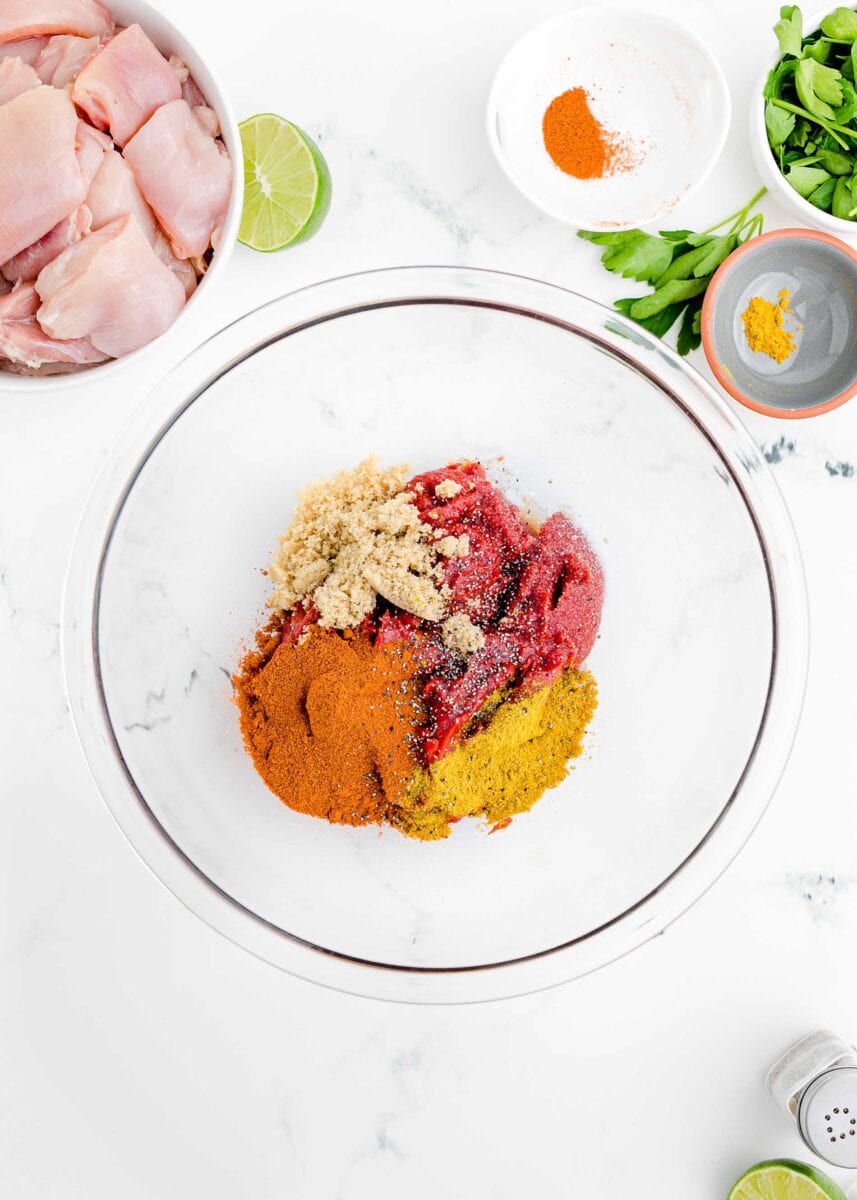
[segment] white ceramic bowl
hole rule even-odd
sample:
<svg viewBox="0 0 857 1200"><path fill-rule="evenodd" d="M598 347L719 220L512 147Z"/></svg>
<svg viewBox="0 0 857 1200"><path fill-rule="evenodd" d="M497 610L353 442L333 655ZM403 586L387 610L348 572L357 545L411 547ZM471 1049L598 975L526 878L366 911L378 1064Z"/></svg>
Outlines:
<svg viewBox="0 0 857 1200"><path fill-rule="evenodd" d="M579 227L614 231L655 222L694 192L708 176L723 149L731 118L731 102L725 79L715 58L698 37L668 18L624 8L581 8L538 25L515 44L499 68L490 93L487 112L488 138L500 165L513 183L538 207L554 217ZM556 96L577 85L591 94L595 115L605 127L641 147L642 160L634 170L592 180L578 180L561 171L545 151L541 124L546 107Z"/></svg>
<svg viewBox="0 0 857 1200"><path fill-rule="evenodd" d="M163 53L179 55L186 63L209 104L216 111L221 127L223 140L233 160L233 188L221 241L208 270L195 292L170 328L158 338L133 353L81 371L63 375L31 377L0 371L0 392L44 391L77 386L114 375L133 364L181 326L189 312L198 308L201 299L209 295L220 278L235 245L242 212L244 188L240 137L237 122L221 82L184 33L169 19L146 0L108 0L108 6L118 25L138 23Z"/></svg>
<svg viewBox="0 0 857 1200"><path fill-rule="evenodd" d="M770 43L773 49L767 64L759 77L752 96L749 125L750 140L753 157L762 180L775 200L803 225L827 231L847 240L857 240L857 223L836 217L819 209L800 196L786 181L779 170L768 143L764 117L765 105L763 90L770 71L779 62L782 55L776 47L776 38L771 31ZM837 7L835 0L831 0L804 20L804 34L818 31L822 20ZM775 19L772 14L771 25Z"/></svg>

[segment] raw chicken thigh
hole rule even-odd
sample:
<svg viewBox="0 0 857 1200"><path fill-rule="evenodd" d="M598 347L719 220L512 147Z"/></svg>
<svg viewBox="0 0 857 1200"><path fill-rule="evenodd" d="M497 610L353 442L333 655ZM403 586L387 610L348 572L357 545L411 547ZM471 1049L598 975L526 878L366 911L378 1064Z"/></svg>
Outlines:
<svg viewBox="0 0 857 1200"><path fill-rule="evenodd" d="M122 147L162 104L181 97L181 85L176 74L139 25L131 25L116 36L79 74L74 84L72 95L75 104L84 111L97 128L110 131L114 141Z"/></svg>
<svg viewBox="0 0 857 1200"><path fill-rule="evenodd" d="M36 37L44 35L69 34L86 37L108 37L114 32L114 22L107 9L95 0L3 0L0 10L0 43Z"/></svg>
<svg viewBox="0 0 857 1200"><path fill-rule="evenodd" d="M178 99L162 106L125 148L125 157L135 174L140 188L170 238L174 252L181 258L193 258L204 254L216 238L225 218L232 187L232 165L228 154L184 100ZM193 187L186 186L189 179L193 179Z"/></svg>
<svg viewBox="0 0 857 1200"><path fill-rule="evenodd" d="M25 283L0 298L0 353L21 373L32 373L48 367L47 373L56 373L59 364L89 365L105 361L108 356L96 350L88 340L58 341L47 335L35 319L40 302L33 283Z"/></svg>
<svg viewBox="0 0 857 1200"><path fill-rule="evenodd" d="M34 69L19 58L10 57L0 61L0 105L4 105L24 92L40 85L40 78Z"/></svg>
<svg viewBox="0 0 857 1200"><path fill-rule="evenodd" d="M117 30L109 10L97 0L0 0L0 370L26 374L49 374L78 370L134 351L166 331L196 288L220 236L232 193L232 163L221 139L218 119L181 58L163 54L137 23Z"/></svg>
<svg viewBox="0 0 857 1200"><path fill-rule="evenodd" d="M91 184L86 202L91 214L93 230L97 230L124 214L133 214L150 244L154 244L158 226L154 214L141 193L132 170L120 153L110 149L104 156L103 161Z"/></svg>
<svg viewBox="0 0 857 1200"><path fill-rule="evenodd" d="M177 55L171 55L169 61L170 66L175 72L181 83L182 91L182 97L192 108L206 105L206 99L196 84L185 62Z"/></svg>
<svg viewBox="0 0 857 1200"><path fill-rule="evenodd" d="M0 262L4 263L50 231L57 222L74 211L85 198L86 190L77 161L75 143L78 120L73 104L64 91L41 86L21 94L0 108Z"/></svg>
<svg viewBox="0 0 857 1200"><path fill-rule="evenodd" d="M108 136L88 125L84 121L79 121L77 126L76 141L76 149L78 164L84 184L89 188L102 163L105 153L112 149L112 141Z"/></svg>
<svg viewBox="0 0 857 1200"><path fill-rule="evenodd" d="M91 214L87 206L81 204L69 217L65 218L38 241L5 263L0 270L7 281L14 282L32 280L65 249L89 233L92 226Z"/></svg>
<svg viewBox="0 0 857 1200"><path fill-rule="evenodd" d="M0 44L0 61L10 57L15 57L19 58L28 65L35 66L41 53L49 39L45 38L33 38L8 42Z"/></svg>
<svg viewBox="0 0 857 1200"><path fill-rule="evenodd" d="M75 80L82 69L99 50L100 43L98 37L86 38L69 35L60 35L49 39L36 60L35 68L42 82L58 88L65 88Z"/></svg>
<svg viewBox="0 0 857 1200"><path fill-rule="evenodd" d="M124 355L146 344L169 328L185 303L185 292L177 278L158 258L134 217L126 214L67 249L41 272L35 285L42 303L37 315L41 327L52 337L64 340L86 338L99 350L113 357Z"/></svg>

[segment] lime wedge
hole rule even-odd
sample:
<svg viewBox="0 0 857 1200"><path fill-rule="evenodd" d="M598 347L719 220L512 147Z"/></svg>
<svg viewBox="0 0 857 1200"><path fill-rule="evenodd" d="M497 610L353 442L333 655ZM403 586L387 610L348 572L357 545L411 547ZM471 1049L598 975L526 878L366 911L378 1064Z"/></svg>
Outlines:
<svg viewBox="0 0 857 1200"><path fill-rule="evenodd" d="M250 117L239 125L243 152L245 195L239 239L242 244L261 252L274 252L309 238L320 228L330 206L331 180L327 164L319 149L307 135L292 123L277 115L265 113Z"/></svg>
<svg viewBox="0 0 857 1200"><path fill-rule="evenodd" d="M846 1200L844 1192L832 1179L808 1165L794 1160L784 1159L759 1163L751 1168L739 1179L730 1192L727 1200Z"/></svg>

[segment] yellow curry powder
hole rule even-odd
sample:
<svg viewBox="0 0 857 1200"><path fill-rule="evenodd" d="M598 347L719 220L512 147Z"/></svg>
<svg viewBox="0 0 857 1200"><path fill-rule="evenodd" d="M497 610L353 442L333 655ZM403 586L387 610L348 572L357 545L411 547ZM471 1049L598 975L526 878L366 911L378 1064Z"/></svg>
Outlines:
<svg viewBox="0 0 857 1200"><path fill-rule="evenodd" d="M796 349L796 340L794 334L783 326L786 315L794 315L789 305L790 294L788 289L781 289L776 305L760 296L753 297L741 317L748 345L753 352L765 354L778 363L784 362Z"/></svg>
<svg viewBox="0 0 857 1200"><path fill-rule="evenodd" d="M428 841L448 837L453 822L465 816L479 816L493 826L531 808L546 790L559 784L567 773L568 760L582 755L584 732L597 707L597 686L592 674L568 668L554 684L515 702L501 704L502 695L494 696L487 706L491 721L427 771L420 771L411 787L409 803L396 810L391 819L406 835ZM483 723L487 715L484 709L479 719Z"/></svg>

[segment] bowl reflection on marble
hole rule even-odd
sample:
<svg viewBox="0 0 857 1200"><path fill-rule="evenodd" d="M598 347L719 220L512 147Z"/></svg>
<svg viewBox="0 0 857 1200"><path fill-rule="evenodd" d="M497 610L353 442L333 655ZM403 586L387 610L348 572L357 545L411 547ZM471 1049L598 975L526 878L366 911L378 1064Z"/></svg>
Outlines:
<svg viewBox="0 0 857 1200"><path fill-rule="evenodd" d="M415 268L368 273L320 284L271 303L222 331L178 366L139 410L111 453L86 508L70 564L63 621L66 678L74 719L92 772L115 819L155 874L196 913L242 946L297 975L348 991L410 1001L467 1001L521 993L575 977L620 956L664 928L705 890L742 846L773 794L797 727L806 663L805 601L798 548L781 497L752 440L707 384L675 354L597 304L561 289L514 276L456 268ZM496 837L462 825L443 843L411 842L392 830L332 826L290 811L266 790L241 744L229 679L244 639L260 617L269 585L262 571L303 485L372 454L419 469L454 458L502 456L524 499L546 512L561 508L588 533L604 565L607 584L601 634L588 663L599 682L600 703L586 747L566 781Z"/></svg>

